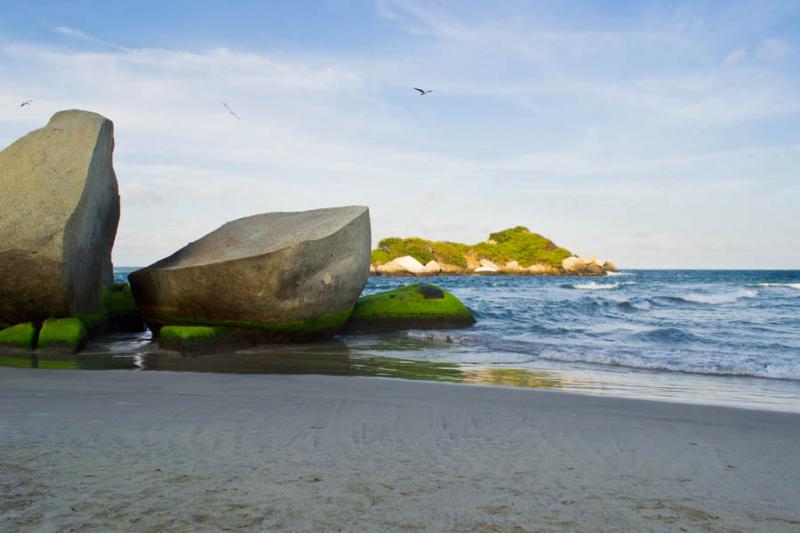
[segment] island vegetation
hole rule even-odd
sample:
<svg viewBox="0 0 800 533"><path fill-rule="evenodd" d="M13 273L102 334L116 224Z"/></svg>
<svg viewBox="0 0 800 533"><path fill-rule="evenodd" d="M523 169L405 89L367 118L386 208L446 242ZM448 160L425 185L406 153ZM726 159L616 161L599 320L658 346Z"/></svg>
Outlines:
<svg viewBox="0 0 800 533"><path fill-rule="evenodd" d="M399 274L406 273L431 275L441 273L456 274L479 273L560 274L571 271L565 265L565 260L575 256L571 251L556 244L551 240L523 226L517 226L490 234L487 240L473 245L447 241L433 241L418 237L402 238L392 237L381 240L372 252L371 261L374 272L384 274ZM580 272L586 274L601 275L612 268L602 268L604 264L592 259L592 272ZM416 261L421 268L415 272Z"/></svg>

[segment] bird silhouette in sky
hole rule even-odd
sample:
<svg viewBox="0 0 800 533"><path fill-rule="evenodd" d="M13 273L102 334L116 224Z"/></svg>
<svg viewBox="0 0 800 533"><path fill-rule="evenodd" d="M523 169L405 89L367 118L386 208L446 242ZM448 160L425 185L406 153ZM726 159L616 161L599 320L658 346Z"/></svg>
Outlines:
<svg viewBox="0 0 800 533"><path fill-rule="evenodd" d="M241 120L241 119L238 114L237 114L229 107L227 103L223 101L222 104L232 116L234 116L236 119Z"/></svg>
<svg viewBox="0 0 800 533"><path fill-rule="evenodd" d="M423 96L429 93L433 92L433 90L425 90L418 88L415 87L414 90L418 91L420 94L420 96Z"/></svg>
<svg viewBox="0 0 800 533"><path fill-rule="evenodd" d="M26 100L20 104L20 107L25 107L23 106L30 105L32 102L32 100Z"/></svg>

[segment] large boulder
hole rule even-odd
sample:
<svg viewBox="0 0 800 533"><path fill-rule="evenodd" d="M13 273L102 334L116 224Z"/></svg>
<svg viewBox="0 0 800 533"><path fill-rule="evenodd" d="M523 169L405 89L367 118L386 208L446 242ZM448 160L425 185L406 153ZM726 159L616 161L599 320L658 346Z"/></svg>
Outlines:
<svg viewBox="0 0 800 533"><path fill-rule="evenodd" d="M259 340L309 340L332 335L345 323L368 278L370 259L370 227L369 210L365 207L342 207L299 212L261 214L232 221L151 266L131 273L129 277L133 294L142 316L156 334L163 325L194 325L242 328L260 333Z"/></svg>
<svg viewBox="0 0 800 533"><path fill-rule="evenodd" d="M112 121L92 112L72 110L56 113L45 127L31 132L0 152L0 322L15 323L43 320L52 317L97 315L103 311L104 290L113 282L111 254L118 224L120 207L117 182L112 163L114 143Z"/></svg>
<svg viewBox="0 0 800 533"><path fill-rule="evenodd" d="M574 256L565 258L562 262L562 267L565 273L573 275L594 276L600 276L605 275L605 270L602 263L594 257L583 257Z"/></svg>
<svg viewBox="0 0 800 533"><path fill-rule="evenodd" d="M483 273L487 274L498 273L501 269L495 263L487 259L480 259L479 266L472 271L475 273Z"/></svg>
<svg viewBox="0 0 800 533"><path fill-rule="evenodd" d="M377 273L387 275L406 275L410 274L415 275L420 275L425 274L425 266L415 258L411 256L402 256L377 267Z"/></svg>
<svg viewBox="0 0 800 533"><path fill-rule="evenodd" d="M350 334L388 332L405 329L441 329L462 328L472 326L476 321L464 304L449 292L437 286L425 283L417 283L365 296L360 298L344 331Z"/></svg>
<svg viewBox="0 0 800 533"><path fill-rule="evenodd" d="M442 269L441 265L435 260L432 260L425 264L424 269L425 274L435 275L441 273Z"/></svg>
<svg viewBox="0 0 800 533"><path fill-rule="evenodd" d="M403 256L394 259L384 264L375 267L373 271L378 274L386 275L405 276L411 275L416 276L430 276L439 274L442 270L442 266L435 260L430 261L424 265L414 257L410 256Z"/></svg>

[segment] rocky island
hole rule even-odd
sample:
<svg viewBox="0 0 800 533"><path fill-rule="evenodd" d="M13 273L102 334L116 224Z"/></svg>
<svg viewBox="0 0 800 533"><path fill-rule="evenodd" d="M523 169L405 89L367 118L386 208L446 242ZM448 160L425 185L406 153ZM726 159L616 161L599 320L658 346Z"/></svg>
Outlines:
<svg viewBox="0 0 800 533"><path fill-rule="evenodd" d="M611 261L601 261L593 257L580 257L523 226L519 226L490 234L486 241L473 245L444 241L432 241L416 237L408 238L387 238L380 241L377 248L372 251L370 272L375 275L419 276L485 274L603 276L618 269Z"/></svg>

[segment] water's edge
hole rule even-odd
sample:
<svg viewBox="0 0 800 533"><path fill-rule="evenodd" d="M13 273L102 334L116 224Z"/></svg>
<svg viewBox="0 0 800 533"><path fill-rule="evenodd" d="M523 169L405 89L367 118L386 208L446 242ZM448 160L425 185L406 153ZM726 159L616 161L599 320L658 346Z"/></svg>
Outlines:
<svg viewBox="0 0 800 533"><path fill-rule="evenodd" d="M447 331L413 331L365 337L341 336L326 343L267 346L231 353L186 358L158 348L146 334L120 334L96 340L78 357L59 360L33 359L30 364L44 368L130 369L214 372L357 375L505 386L546 388L596 394L800 412L800 271L634 271L605 278L482 276L437 277L426 280L441 285L463 300L479 320L472 329ZM364 293L371 293L419 280L415 278L371 277ZM131 269L118 269L116 275L122 281ZM26 366L18 360L13 366Z"/></svg>

